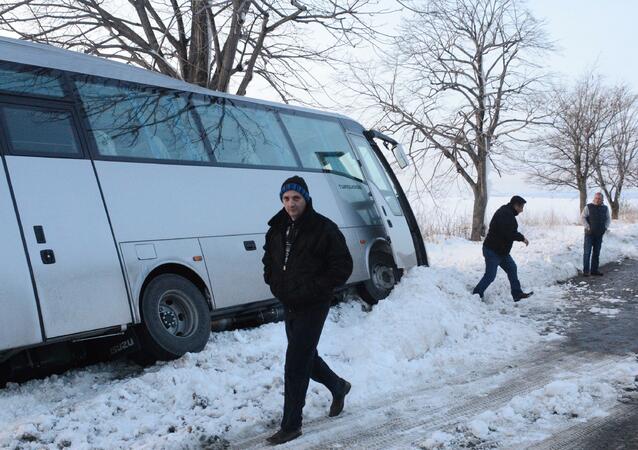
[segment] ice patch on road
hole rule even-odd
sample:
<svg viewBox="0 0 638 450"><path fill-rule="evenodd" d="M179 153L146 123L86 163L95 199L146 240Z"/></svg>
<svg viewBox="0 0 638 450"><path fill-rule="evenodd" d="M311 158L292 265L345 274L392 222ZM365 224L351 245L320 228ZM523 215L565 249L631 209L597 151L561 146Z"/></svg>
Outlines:
<svg viewBox="0 0 638 450"><path fill-rule="evenodd" d="M563 373L553 381L540 389L515 397L504 406L494 411L489 410L470 418L466 422L455 424L452 430L440 430L430 435L420 444L421 448L430 449L466 448L482 443L483 448L490 448L490 443L505 448L516 448L520 445L542 440L577 421L584 422L593 418L606 416L607 412L616 402L623 387L636 388L635 375L638 371L638 363L629 359L611 365L594 376L587 374L589 368L583 367L578 370L583 374Z"/></svg>
<svg viewBox="0 0 638 450"><path fill-rule="evenodd" d="M615 304L622 303L626 303L626 300L622 299L614 298L601 298L600 301L606 303L611 303Z"/></svg>
<svg viewBox="0 0 638 450"><path fill-rule="evenodd" d="M620 311L619 309L611 308L593 307L588 310L592 313L597 314L598 314L610 317L613 317L617 315Z"/></svg>

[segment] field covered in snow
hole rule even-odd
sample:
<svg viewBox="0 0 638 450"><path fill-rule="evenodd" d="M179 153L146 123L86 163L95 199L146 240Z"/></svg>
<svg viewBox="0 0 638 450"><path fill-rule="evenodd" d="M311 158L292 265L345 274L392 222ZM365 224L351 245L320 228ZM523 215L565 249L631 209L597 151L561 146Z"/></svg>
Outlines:
<svg viewBox="0 0 638 450"><path fill-rule="evenodd" d="M563 303L563 288L555 282L576 275L582 259L582 227L568 225L550 227L524 226L524 232L530 241L529 248L516 242L513 253L524 290L534 290L536 295L516 305L511 300L506 276L502 271L486 293L485 303L469 293L484 271L480 244L457 238L436 238L426 242L431 267L410 270L388 299L366 313L355 300L332 308L318 349L337 373L353 383L345 411L365 411L366 405L383 402L420 385L440 390L432 404L446 402L446 383L486 369L504 366L511 360L562 338L546 322ZM126 361L103 364L21 384L11 384L0 392L0 448L38 449L43 448L105 449L122 448L223 448L223 444L275 429L281 417L285 339L283 324L277 323L253 329L214 333L203 352L142 369ZM480 437L504 423L521 435L526 413L534 410L542 418L548 402L581 409L584 417L600 415L615 395L614 386L632 382L638 365L629 361L596 379L570 373L542 389L513 400L510 405L469 419L466 427ZM615 223L603 243L602 263L626 257L638 258L638 225ZM331 396L323 387L311 382L305 412L305 422L326 416ZM425 446L444 445L450 434L443 430L431 436L423 436ZM548 414L544 423L549 433L559 419ZM593 402L591 398L604 398L601 404Z"/></svg>

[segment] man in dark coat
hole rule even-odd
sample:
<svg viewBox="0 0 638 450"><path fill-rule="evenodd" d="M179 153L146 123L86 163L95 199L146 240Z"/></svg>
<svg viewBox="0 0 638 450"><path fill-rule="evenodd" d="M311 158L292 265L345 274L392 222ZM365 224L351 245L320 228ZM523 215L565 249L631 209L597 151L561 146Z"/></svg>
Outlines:
<svg viewBox="0 0 638 450"><path fill-rule="evenodd" d="M586 276L592 275L601 276L604 274L599 271L599 256L602 244L603 236L611 224L611 220L608 207L603 204L603 198L602 193L598 192L594 195L592 202L586 205L581 214L581 221L585 228L583 267L583 275ZM590 270L590 255L591 257L591 273Z"/></svg>
<svg viewBox="0 0 638 450"><path fill-rule="evenodd" d="M526 293L522 291L517 274L517 266L510 253L514 241L524 242L526 246L530 243L518 230L516 216L523 212L526 200L519 196L513 196L508 204L502 206L496 211L491 220L487 236L483 244L483 253L486 265L485 274L474 289L472 294L477 294L483 299L484 293L487 288L494 280L499 266L507 273L511 288L511 294L515 302L531 296L533 292Z"/></svg>
<svg viewBox="0 0 638 450"><path fill-rule="evenodd" d="M302 412L310 378L326 386L332 394L333 398L329 413L331 417L339 415L344 408L344 400L351 387L349 383L335 374L317 353L317 346L336 288L343 285L352 273L353 262L344 237L335 223L314 210L308 188L303 178L295 176L284 181L279 194L284 206L270 221L264 248L264 278L274 296L284 305L285 326L288 343L286 352L284 406L280 429L267 440L274 446L301 436Z"/></svg>

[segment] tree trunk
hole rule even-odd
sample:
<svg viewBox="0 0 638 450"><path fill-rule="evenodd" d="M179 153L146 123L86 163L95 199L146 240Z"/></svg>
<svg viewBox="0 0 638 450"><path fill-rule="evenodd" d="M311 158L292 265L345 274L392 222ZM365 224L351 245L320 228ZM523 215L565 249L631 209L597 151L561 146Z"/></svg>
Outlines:
<svg viewBox="0 0 638 450"><path fill-rule="evenodd" d="M480 241L481 237L485 235L485 214L488 200L487 189L487 178L484 164L481 164L478 171L477 183L474 188L474 196L473 213L471 234L470 239L473 241Z"/></svg>
<svg viewBox="0 0 638 450"><path fill-rule="evenodd" d="M582 212L585 207L587 203L587 189L586 182L579 182L578 184L579 186L580 204L579 215L581 211Z"/></svg>
<svg viewBox="0 0 638 450"><path fill-rule="evenodd" d="M620 207L619 201L612 201L611 203L610 201L611 211L611 218L614 220L618 220Z"/></svg>
<svg viewBox="0 0 638 450"><path fill-rule="evenodd" d="M208 73L210 61L209 31L207 11L205 7L205 1L201 0L192 0L191 6L193 13L191 28L191 34L189 55L189 59L184 71L185 81L199 85L203 87L208 87Z"/></svg>
<svg viewBox="0 0 638 450"><path fill-rule="evenodd" d="M222 59L218 63L212 79L212 88L222 92L228 92L230 81L242 31L242 25L252 2L239 0L233 0L233 13L231 21L229 33L224 44L222 52Z"/></svg>

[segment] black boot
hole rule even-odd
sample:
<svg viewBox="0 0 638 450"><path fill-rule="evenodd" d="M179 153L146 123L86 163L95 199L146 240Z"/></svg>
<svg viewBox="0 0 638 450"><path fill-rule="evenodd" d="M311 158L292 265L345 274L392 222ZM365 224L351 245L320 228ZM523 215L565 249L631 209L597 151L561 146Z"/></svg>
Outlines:
<svg viewBox="0 0 638 450"><path fill-rule="evenodd" d="M521 300L521 299L525 299L533 295L535 293L532 291L528 293L523 292L516 297L514 298L514 302L517 302Z"/></svg>
<svg viewBox="0 0 638 450"><path fill-rule="evenodd" d="M303 434L300 428L296 430L286 431L281 429L267 439L267 442L271 445L279 445L288 442L297 438Z"/></svg>
<svg viewBox="0 0 638 450"><path fill-rule="evenodd" d="M345 399L346 395L350 392L351 387L350 383L344 380L345 384L341 394L333 396L333 400L331 406L330 405L329 417L334 417L339 415L343 411Z"/></svg>

